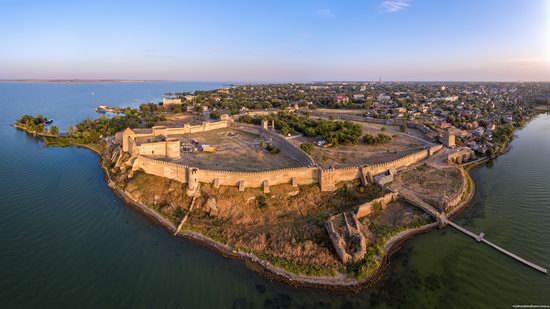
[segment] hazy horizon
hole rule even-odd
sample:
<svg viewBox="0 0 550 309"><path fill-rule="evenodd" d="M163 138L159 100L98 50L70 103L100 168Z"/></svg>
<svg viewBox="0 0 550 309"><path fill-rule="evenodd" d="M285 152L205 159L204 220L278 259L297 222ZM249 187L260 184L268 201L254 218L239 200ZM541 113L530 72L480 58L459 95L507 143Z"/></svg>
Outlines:
<svg viewBox="0 0 550 309"><path fill-rule="evenodd" d="M468 1L453 2L409 0L383 0L339 2L321 1L232 2L206 1L199 3L180 3L173 1L157 1L153 3L138 1L74 3L69 1L27 2L4 0L0 14L0 33L4 45L0 52L0 79L20 79L149 80L266 83L325 81L377 81L380 74L383 81L483 82L550 81L550 0L520 1Z"/></svg>

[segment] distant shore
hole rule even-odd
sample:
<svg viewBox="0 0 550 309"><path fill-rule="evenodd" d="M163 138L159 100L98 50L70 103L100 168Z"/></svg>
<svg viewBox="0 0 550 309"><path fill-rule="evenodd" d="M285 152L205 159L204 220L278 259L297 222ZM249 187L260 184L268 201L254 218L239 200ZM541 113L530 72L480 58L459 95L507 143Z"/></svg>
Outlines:
<svg viewBox="0 0 550 309"><path fill-rule="evenodd" d="M21 83L136 83L157 82L175 82L170 80L136 80L114 79L0 79L0 83L14 83L12 82Z"/></svg>

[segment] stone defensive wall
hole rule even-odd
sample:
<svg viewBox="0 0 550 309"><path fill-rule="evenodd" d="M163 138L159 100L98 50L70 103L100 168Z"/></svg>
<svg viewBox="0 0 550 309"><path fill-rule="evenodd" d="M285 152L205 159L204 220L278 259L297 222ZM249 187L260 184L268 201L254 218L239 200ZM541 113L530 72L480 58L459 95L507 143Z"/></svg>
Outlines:
<svg viewBox="0 0 550 309"><path fill-rule="evenodd" d="M164 135L168 136L171 135L181 135L185 134L205 132L219 129L226 128L230 125L228 121L217 121L215 122L206 122L199 125L191 126L193 125L185 125L180 128L166 128Z"/></svg>
<svg viewBox="0 0 550 309"><path fill-rule="evenodd" d="M460 167L458 168L461 174L461 185L459 191L448 200L445 205L446 209L452 209L459 205L462 201L463 196L466 191L467 191L468 183L468 177L465 172L464 168Z"/></svg>
<svg viewBox="0 0 550 309"><path fill-rule="evenodd" d="M373 165L369 165L362 167L364 176L370 173L372 176L380 174L387 171L392 167L396 169L416 163L427 158L442 149L443 145L438 144L408 155L395 160Z"/></svg>
<svg viewBox="0 0 550 309"><path fill-rule="evenodd" d="M379 204L383 210L383 208L384 208L390 203L398 199L398 193L394 192L390 192L379 198L377 198L373 200L363 204L359 206L358 207L356 215L357 219L360 219L371 214L374 210L374 205Z"/></svg>
<svg viewBox="0 0 550 309"><path fill-rule="evenodd" d="M314 168L302 167L297 168L288 168L268 171L248 172L219 171L217 170L198 170L195 177L200 183L210 183L216 186L222 185L229 186L236 186L253 187L255 188L283 184L293 184L294 186L301 185L313 184L318 182L318 170Z"/></svg>
<svg viewBox="0 0 550 309"><path fill-rule="evenodd" d="M269 186L288 183L294 186L312 184L319 184L321 191L332 191L336 189L336 183L343 181L351 181L357 179L371 179L375 175L386 172L391 168L397 168L418 162L426 158L442 148L442 145L437 145L422 150L399 159L381 164L358 167L349 167L337 169L325 169L315 166L295 168L290 168L267 171L249 172L224 171L201 169L168 162L144 156L139 154L133 165L134 170L142 169L146 173L171 179L188 184L188 189L194 190L199 183L213 184L217 189L220 185L233 186L238 186L241 191L247 188L263 188L265 193L269 191Z"/></svg>
<svg viewBox="0 0 550 309"><path fill-rule="evenodd" d="M133 166L133 170L142 169L145 173L174 180L183 183L188 183L188 167L184 165L178 164L150 158L140 155L139 155L135 161Z"/></svg>
<svg viewBox="0 0 550 309"><path fill-rule="evenodd" d="M180 143L178 139L167 139L164 141L143 143L139 146L134 139L130 138L128 142L129 146L129 153L137 155L147 155L153 157L163 158L178 159L181 157L180 147Z"/></svg>

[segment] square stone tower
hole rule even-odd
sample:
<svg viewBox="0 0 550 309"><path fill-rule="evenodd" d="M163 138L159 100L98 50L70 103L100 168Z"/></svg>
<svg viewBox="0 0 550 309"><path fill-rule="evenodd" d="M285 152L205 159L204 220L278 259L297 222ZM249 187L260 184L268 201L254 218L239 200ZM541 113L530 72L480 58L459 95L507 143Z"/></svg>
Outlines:
<svg viewBox="0 0 550 309"><path fill-rule="evenodd" d="M455 141L455 133L448 130L447 130L443 132L442 138L442 142L444 146L449 148L453 148L456 146Z"/></svg>

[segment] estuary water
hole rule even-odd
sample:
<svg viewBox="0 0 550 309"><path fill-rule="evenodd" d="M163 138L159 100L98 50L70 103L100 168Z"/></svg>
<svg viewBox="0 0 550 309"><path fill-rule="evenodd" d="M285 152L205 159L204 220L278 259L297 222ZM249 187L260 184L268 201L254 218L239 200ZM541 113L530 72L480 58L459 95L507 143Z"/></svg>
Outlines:
<svg viewBox="0 0 550 309"><path fill-rule="evenodd" d="M41 142L9 126L23 114L40 114L53 119L62 131L85 118L100 116L93 111L97 105L134 106L147 101L159 101L165 92L219 88L220 83L0 83L0 308L328 308L442 308L509 308L513 305L541 304L550 306L550 276L541 274L451 229L435 230L408 240L391 259L389 267L378 283L355 294L345 294L305 288L295 288L267 280L247 268L243 262L227 259L212 251L190 241L174 237L134 210L125 206L106 186L96 155L83 148L46 148ZM524 128L518 131L509 152L489 165L477 168L472 174L478 188L473 203L453 220L476 233L484 232L487 239L546 268L550 267L550 115L540 115Z"/></svg>

